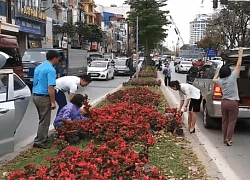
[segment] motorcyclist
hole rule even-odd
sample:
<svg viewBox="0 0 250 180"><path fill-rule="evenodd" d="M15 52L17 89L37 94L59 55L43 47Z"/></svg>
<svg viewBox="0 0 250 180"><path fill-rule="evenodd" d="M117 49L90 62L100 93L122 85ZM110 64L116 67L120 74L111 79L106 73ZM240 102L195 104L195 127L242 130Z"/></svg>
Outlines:
<svg viewBox="0 0 250 180"><path fill-rule="evenodd" d="M187 81L186 79L187 82L192 82L192 80L196 77L197 77L199 69L196 63L195 62L191 63L194 65L189 69L187 77Z"/></svg>

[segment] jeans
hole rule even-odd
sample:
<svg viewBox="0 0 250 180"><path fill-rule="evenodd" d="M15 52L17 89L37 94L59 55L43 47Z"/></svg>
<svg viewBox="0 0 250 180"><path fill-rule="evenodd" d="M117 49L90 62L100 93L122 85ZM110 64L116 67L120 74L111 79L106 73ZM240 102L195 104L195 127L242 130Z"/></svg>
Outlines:
<svg viewBox="0 0 250 180"><path fill-rule="evenodd" d="M63 122L61 121L57 123L55 123L53 124L56 130L56 128L61 128L62 126L61 122ZM83 119L79 118L81 117L77 117L72 119L74 121L84 120L87 120L87 118Z"/></svg>
<svg viewBox="0 0 250 180"><path fill-rule="evenodd" d="M165 81L165 86L169 86L170 80L171 82L171 77L166 77L165 75L164 83Z"/></svg>
<svg viewBox="0 0 250 180"><path fill-rule="evenodd" d="M51 117L51 106L50 97L40 96L33 96L33 103L34 103L36 108L38 112L39 119L39 123L38 128L37 135L35 138L34 143L36 144L40 144L46 142L47 140L49 128Z"/></svg>
<svg viewBox="0 0 250 180"><path fill-rule="evenodd" d="M66 105L67 105L67 100L65 95L63 91L59 90L55 90L55 99L58 105L57 115L61 109Z"/></svg>

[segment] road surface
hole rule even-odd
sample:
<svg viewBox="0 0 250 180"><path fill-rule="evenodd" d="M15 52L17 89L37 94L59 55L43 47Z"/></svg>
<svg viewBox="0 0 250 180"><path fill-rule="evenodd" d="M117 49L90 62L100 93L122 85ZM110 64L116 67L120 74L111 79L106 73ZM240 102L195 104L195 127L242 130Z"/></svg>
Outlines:
<svg viewBox="0 0 250 180"><path fill-rule="evenodd" d="M248 121L238 121L236 127L235 132L233 136L233 145L230 147L226 146L223 142L222 133L220 129L206 129L203 127L202 114L203 113L199 113L197 117L197 125L199 128L202 134L203 134L211 141L212 147L210 148L216 148L219 152L221 156L225 159L225 161L239 178L241 180L249 180L250 178L250 120ZM176 73L174 71L173 61L170 66L172 69L172 76L171 80L177 80L182 83L185 83L186 79L186 74L182 74ZM173 93L178 100L179 100L179 96L177 92L173 91ZM227 179L230 180L235 180L233 179Z"/></svg>

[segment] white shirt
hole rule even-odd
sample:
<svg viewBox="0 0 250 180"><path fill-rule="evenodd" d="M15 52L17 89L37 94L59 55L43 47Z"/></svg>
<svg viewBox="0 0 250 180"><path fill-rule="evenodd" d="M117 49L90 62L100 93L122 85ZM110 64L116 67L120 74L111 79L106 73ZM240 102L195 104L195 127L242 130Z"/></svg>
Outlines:
<svg viewBox="0 0 250 180"><path fill-rule="evenodd" d="M80 85L80 78L76 76L63 76L65 77L61 77L56 80L56 84L55 89L58 89L64 92L68 92L72 94L75 94L78 88L78 85Z"/></svg>
<svg viewBox="0 0 250 180"><path fill-rule="evenodd" d="M200 90L192 85L185 83L180 83L180 90L177 91L179 91L179 95L181 100L185 100L184 95L185 95L187 99L200 99Z"/></svg>

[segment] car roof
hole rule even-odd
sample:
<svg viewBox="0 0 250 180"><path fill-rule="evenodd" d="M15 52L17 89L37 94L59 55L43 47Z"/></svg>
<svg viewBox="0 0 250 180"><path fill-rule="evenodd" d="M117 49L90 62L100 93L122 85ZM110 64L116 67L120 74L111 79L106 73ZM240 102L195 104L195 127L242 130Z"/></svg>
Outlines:
<svg viewBox="0 0 250 180"><path fill-rule="evenodd" d="M26 52L31 51L47 51L52 50L59 51L63 51L63 49L57 48L33 48L25 50Z"/></svg>

